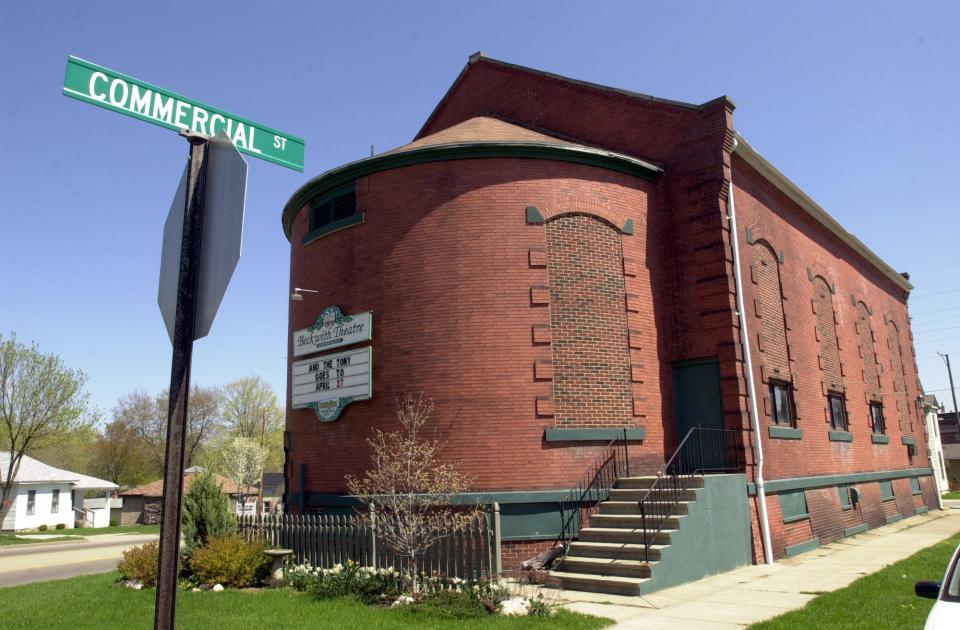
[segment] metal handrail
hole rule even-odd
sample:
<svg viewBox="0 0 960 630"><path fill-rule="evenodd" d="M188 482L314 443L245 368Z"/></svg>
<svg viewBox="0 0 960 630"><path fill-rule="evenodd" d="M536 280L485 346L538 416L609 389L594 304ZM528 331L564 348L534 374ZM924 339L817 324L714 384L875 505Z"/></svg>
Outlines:
<svg viewBox="0 0 960 630"><path fill-rule="evenodd" d="M689 487L693 478L705 473L736 472L741 470L741 451L738 444L739 432L735 429L704 428L698 425L689 430L647 491L638 502L644 536L644 561L649 562L650 549ZM735 453L735 464L730 465L730 449ZM732 442L728 442L728 436L732 438Z"/></svg>
<svg viewBox="0 0 960 630"><path fill-rule="evenodd" d="M561 530L555 544L562 544L566 553L575 532L579 532L584 520L584 509L588 517L596 510L599 503L609 496L609 491L621 475L629 476L629 461L627 445L627 431L626 426L620 434L609 442L599 456L581 477L577 484L559 503L561 523Z"/></svg>

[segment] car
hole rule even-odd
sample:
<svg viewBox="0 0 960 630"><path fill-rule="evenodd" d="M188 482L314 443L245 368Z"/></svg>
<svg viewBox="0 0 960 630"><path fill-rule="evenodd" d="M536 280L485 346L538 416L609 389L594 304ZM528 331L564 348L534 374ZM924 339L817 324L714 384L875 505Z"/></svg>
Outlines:
<svg viewBox="0 0 960 630"><path fill-rule="evenodd" d="M936 600L924 626L925 630L954 630L960 627L960 545L958 545L948 565L942 582L926 581L918 581L915 585L915 595Z"/></svg>

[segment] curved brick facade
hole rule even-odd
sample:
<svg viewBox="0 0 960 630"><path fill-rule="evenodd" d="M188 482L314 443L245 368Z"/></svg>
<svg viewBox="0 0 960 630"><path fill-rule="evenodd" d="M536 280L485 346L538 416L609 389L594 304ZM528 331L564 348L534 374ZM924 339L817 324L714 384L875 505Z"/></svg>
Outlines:
<svg viewBox="0 0 960 630"><path fill-rule="evenodd" d="M653 299L649 270L632 261L643 261L648 235L646 229L651 182L593 166L531 159L492 158L440 161L378 172L356 180L357 205L364 222L302 245L308 229L308 211L299 212L292 223L291 287L306 287L320 291L290 305L290 330L308 327L324 306L336 304L346 313L373 311L373 399L349 405L336 422L321 423L310 409L288 409L287 429L291 436L289 488L298 492L300 464L310 493L344 492L344 475L363 471L370 459L366 441L374 427L391 431L396 396L422 393L436 403L433 426L448 445L445 455L473 476L476 490L559 489L571 484L596 455L597 443L561 446L544 442L544 430L556 426L580 428L645 426L646 408L660 400L657 370L633 379L633 364L655 365L656 344L639 343L639 331L652 329L644 320ZM651 460L662 462L663 447L657 426L647 426L647 439L635 449L637 458L650 451ZM543 222L528 222L527 206L549 209ZM632 218L633 234L622 234L622 222Z"/></svg>

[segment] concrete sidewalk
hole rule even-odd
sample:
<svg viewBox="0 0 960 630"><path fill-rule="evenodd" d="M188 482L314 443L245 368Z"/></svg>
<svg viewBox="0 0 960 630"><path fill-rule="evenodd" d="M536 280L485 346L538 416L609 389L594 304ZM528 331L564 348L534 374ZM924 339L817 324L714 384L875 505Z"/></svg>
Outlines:
<svg viewBox="0 0 960 630"><path fill-rule="evenodd" d="M568 609L614 619L617 629L674 629L680 627L704 630L741 628L801 607L818 594L843 588L855 580L909 556L960 531L960 510L947 510L916 516L828 544L816 550L769 565L748 566L677 587L642 596L631 597L561 590L558 595ZM937 579L941 577L924 575L915 579Z"/></svg>

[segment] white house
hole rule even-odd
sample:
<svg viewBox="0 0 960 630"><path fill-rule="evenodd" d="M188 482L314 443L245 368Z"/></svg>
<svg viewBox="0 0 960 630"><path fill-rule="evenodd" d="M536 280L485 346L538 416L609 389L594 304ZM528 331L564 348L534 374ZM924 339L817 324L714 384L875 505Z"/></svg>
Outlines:
<svg viewBox="0 0 960 630"><path fill-rule="evenodd" d="M45 524L50 530L61 524L68 529L78 525L104 528L109 525L111 504L110 493L119 487L115 484L105 480L55 468L28 456L24 456L15 475L10 507L0 527L4 531L34 530ZM85 504L85 496L88 491L101 491L106 494L106 500L100 499L91 505ZM0 452L0 478L7 473L11 456L10 452Z"/></svg>
<svg viewBox="0 0 960 630"><path fill-rule="evenodd" d="M923 401L925 416L925 424L928 437L928 445L935 484L939 493L943 494L949 490L949 485L944 458L944 450L939 429L938 414L940 406L935 395L924 395Z"/></svg>

